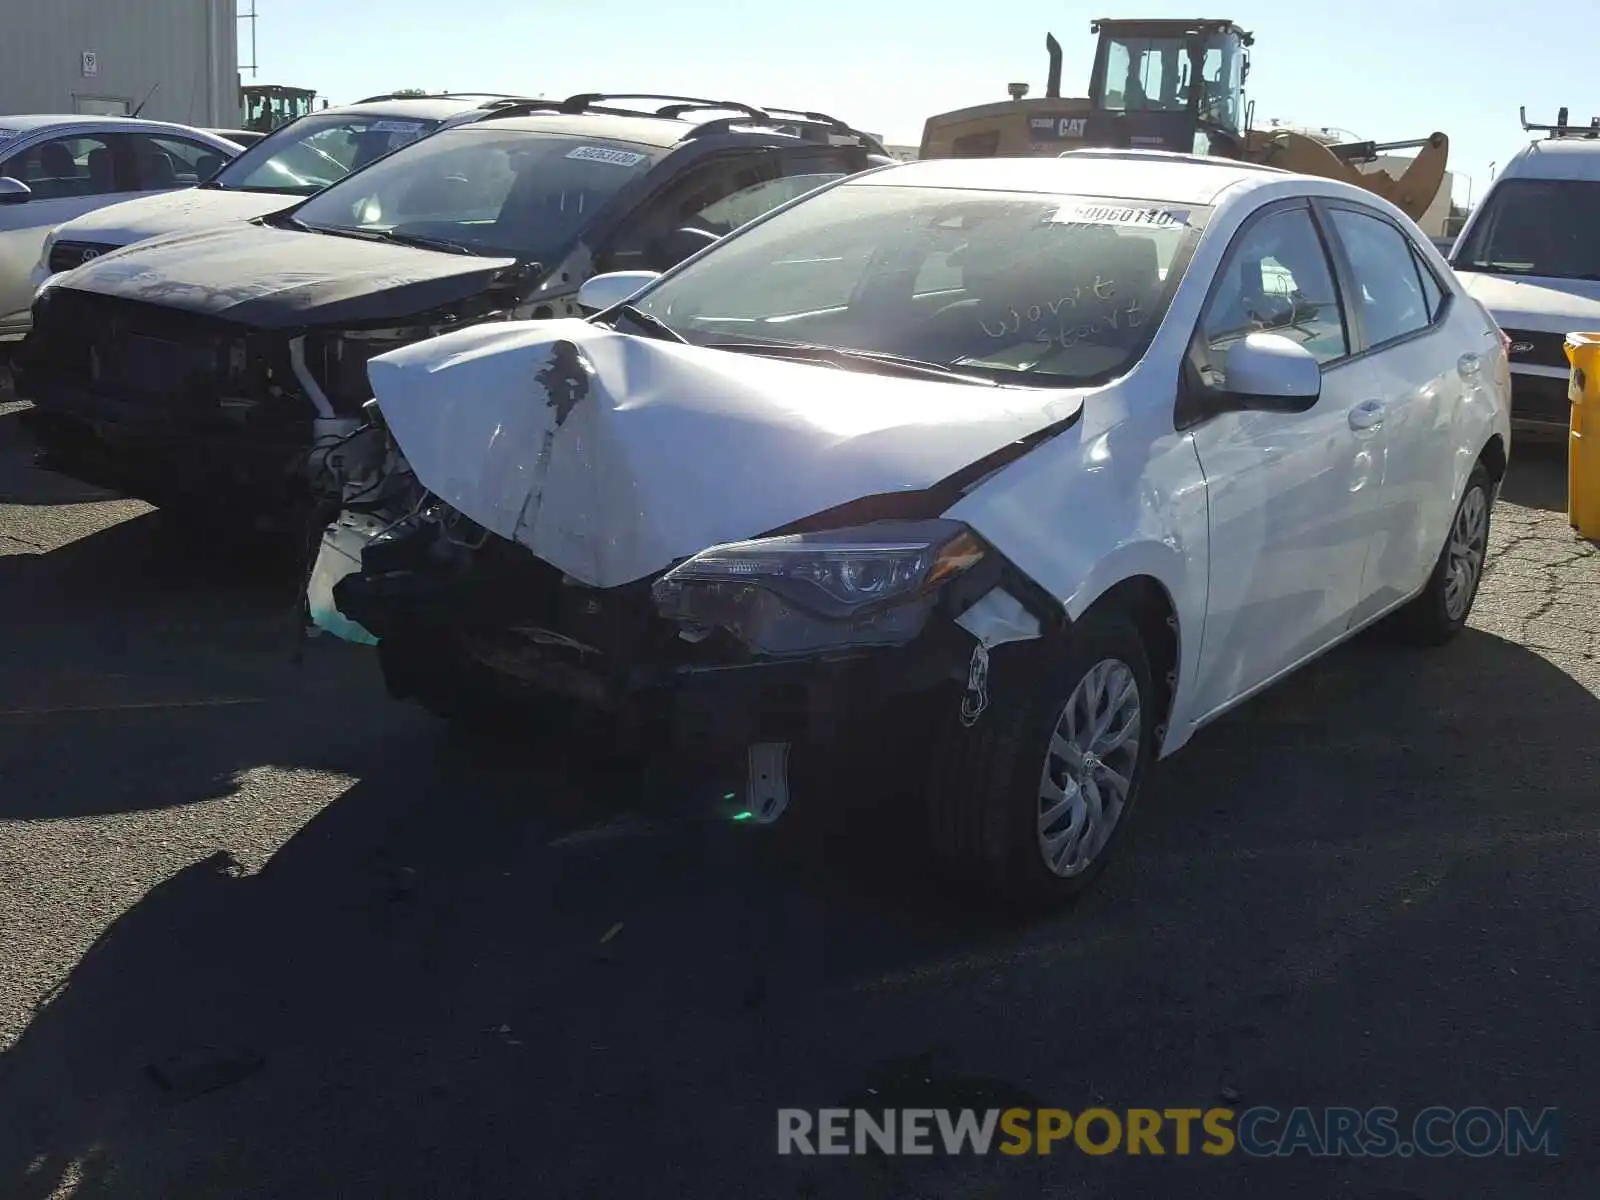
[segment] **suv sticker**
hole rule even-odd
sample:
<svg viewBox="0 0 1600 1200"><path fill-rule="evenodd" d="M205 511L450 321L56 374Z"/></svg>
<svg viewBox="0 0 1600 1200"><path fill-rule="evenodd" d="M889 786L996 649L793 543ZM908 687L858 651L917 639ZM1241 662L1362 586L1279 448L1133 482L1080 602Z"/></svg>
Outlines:
<svg viewBox="0 0 1600 1200"><path fill-rule="evenodd" d="M1174 229L1188 226L1189 210L1126 207L1099 205L1072 205L1063 207L1048 219L1053 223L1161 229Z"/></svg>
<svg viewBox="0 0 1600 1200"><path fill-rule="evenodd" d="M417 134L425 127L422 123L410 121L388 119L374 122L369 128L371 132L398 133Z"/></svg>
<svg viewBox="0 0 1600 1200"><path fill-rule="evenodd" d="M592 146L581 146L565 154L565 158L606 163L623 167L635 166L647 158L646 154Z"/></svg>

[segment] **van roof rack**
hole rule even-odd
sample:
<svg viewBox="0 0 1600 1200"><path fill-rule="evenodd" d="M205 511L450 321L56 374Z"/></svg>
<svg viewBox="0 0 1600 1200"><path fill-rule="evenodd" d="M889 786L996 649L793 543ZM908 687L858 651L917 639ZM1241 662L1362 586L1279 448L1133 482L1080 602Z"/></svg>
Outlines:
<svg viewBox="0 0 1600 1200"><path fill-rule="evenodd" d="M1566 137L1583 137L1589 139L1600 139L1600 116L1592 117L1587 126L1573 126L1568 123L1569 109L1563 105L1558 111L1556 125L1549 125L1530 123L1527 119L1525 106L1520 106L1519 117L1523 130L1529 132L1546 132L1551 140Z"/></svg>

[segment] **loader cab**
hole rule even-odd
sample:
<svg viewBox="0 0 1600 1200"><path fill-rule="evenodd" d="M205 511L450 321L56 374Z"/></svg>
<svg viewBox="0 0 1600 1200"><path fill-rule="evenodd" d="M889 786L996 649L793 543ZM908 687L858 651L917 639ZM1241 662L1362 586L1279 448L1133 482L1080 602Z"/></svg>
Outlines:
<svg viewBox="0 0 1600 1200"><path fill-rule="evenodd" d="M1248 73L1248 49L1254 37L1228 20L1100 20L1090 24L1098 39L1089 93L1090 107L1084 138L1087 145L1160 150L1238 158L1246 124L1244 86Z"/></svg>

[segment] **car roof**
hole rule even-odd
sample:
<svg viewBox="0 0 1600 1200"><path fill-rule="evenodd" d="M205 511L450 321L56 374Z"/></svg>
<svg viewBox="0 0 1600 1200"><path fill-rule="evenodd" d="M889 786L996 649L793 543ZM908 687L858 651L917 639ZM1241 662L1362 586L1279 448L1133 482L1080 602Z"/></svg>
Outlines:
<svg viewBox="0 0 1600 1200"><path fill-rule="evenodd" d="M20 114L16 115L0 115L0 129L13 134L28 134L44 128L60 126L108 126L124 125L132 129L158 129L175 130L186 129L204 133L206 129L177 122L119 116L104 116L84 114Z"/></svg>
<svg viewBox="0 0 1600 1200"><path fill-rule="evenodd" d="M443 120L483 106L490 96L486 94L482 96L395 97L369 100L314 110L311 115L367 115L379 117L409 117L425 119ZM515 98L508 94L505 99Z"/></svg>
<svg viewBox="0 0 1600 1200"><path fill-rule="evenodd" d="M1576 135L1539 140L1529 144L1512 156L1498 175L1499 179L1508 178L1600 180L1600 139Z"/></svg>
<svg viewBox="0 0 1600 1200"><path fill-rule="evenodd" d="M839 186L879 184L1157 199L1168 202L1210 206L1224 191L1239 185L1279 183L1289 172L1252 164L1151 151L1112 150L1108 151L1072 151L1055 158L930 159L900 164L849 180Z"/></svg>
<svg viewBox="0 0 1600 1200"><path fill-rule="evenodd" d="M573 114L534 112L514 116L494 117L459 128L476 131L506 129L528 132L550 133L628 142L662 148L675 146L696 127L696 123L678 118L624 115L596 112Z"/></svg>

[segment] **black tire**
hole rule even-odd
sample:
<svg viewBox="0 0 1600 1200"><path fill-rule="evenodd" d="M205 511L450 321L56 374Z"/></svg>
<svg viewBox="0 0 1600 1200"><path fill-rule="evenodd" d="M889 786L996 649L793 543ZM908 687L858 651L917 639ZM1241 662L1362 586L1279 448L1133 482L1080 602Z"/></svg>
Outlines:
<svg viewBox="0 0 1600 1200"><path fill-rule="evenodd" d="M1487 550L1493 488L1486 470L1481 463L1473 468L1451 520L1451 525L1425 589L1397 614L1396 628L1405 640L1420 646L1439 646L1457 636L1466 625L1481 581ZM1464 515L1472 503L1482 504L1482 525L1476 536L1476 560L1472 577L1466 591L1464 604L1457 604L1454 612L1450 603L1453 551Z"/></svg>
<svg viewBox="0 0 1600 1200"><path fill-rule="evenodd" d="M1087 614L1054 648L1030 641L998 648L991 657L989 706L969 729L952 714L934 761L929 786L931 847L947 869L1010 905L1033 910L1063 904L1090 888L1112 856L1125 831L1154 756L1156 726L1160 723L1145 642L1130 616L1108 608ZM1052 736L1070 698L1092 669L1108 659L1125 665L1138 692L1140 723L1127 796L1108 838L1079 873L1063 876L1046 865L1040 831L1040 786Z"/></svg>

